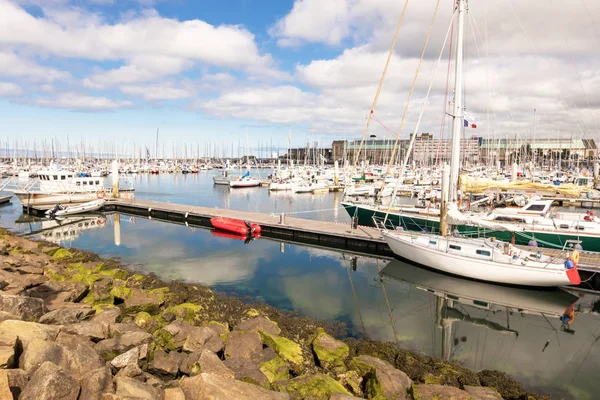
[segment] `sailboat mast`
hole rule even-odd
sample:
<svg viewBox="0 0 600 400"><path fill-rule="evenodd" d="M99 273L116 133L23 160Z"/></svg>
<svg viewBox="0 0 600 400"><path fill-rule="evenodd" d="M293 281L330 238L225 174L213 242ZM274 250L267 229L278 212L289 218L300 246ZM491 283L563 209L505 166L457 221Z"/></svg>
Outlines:
<svg viewBox="0 0 600 400"><path fill-rule="evenodd" d="M464 122L463 97L463 62L464 40L464 20L466 9L466 0L457 0L458 23L457 36L457 42L455 64L455 79L453 121L452 140L452 148L450 170L450 180L451 184L450 191L450 201L455 202L458 200L458 183L460 170L461 134Z"/></svg>

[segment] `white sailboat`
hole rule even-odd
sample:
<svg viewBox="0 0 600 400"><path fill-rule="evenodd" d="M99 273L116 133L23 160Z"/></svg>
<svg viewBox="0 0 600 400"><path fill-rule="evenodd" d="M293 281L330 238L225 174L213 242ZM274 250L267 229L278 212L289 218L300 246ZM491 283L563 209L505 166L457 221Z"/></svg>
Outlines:
<svg viewBox="0 0 600 400"><path fill-rule="evenodd" d="M577 284L581 282L576 266L579 259L579 253L574 251L563 258L551 258L539 252L532 254L528 251L523 251L507 243L490 239L471 239L447 236L446 210L450 202L456 204L458 197L457 189L460 163L460 139L463 127L464 113L462 97L463 93L462 71L464 30L464 21L466 10L466 0L457 0L455 12L458 20L458 39L455 62L455 96L452 115L453 119L453 130L451 166L450 171L445 166L442 181L442 205L440 230L444 235L416 234L387 229L385 221L376 221L382 237L399 258L447 273L478 280L504 284L548 287ZM401 170L405 169L417 135L413 135Z"/></svg>

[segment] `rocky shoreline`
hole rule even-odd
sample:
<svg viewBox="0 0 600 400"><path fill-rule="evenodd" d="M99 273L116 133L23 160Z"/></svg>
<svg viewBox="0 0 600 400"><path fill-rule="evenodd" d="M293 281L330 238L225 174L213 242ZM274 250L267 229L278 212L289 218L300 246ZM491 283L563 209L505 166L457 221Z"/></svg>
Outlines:
<svg viewBox="0 0 600 400"><path fill-rule="evenodd" d="M102 259L94 254L18 237L4 230L0 230L0 384L0 399L73 400L162 399L167 400L236 399L292 399L339 400L356 398L425 400L430 399L541 399L549 396L531 393L506 375L496 371L473 372L457 365L398 348L394 344L355 339L337 340L331 327L305 318L282 312L263 304L248 304L239 299L213 293L208 287L178 282L163 282L154 276L133 273L116 261Z"/></svg>

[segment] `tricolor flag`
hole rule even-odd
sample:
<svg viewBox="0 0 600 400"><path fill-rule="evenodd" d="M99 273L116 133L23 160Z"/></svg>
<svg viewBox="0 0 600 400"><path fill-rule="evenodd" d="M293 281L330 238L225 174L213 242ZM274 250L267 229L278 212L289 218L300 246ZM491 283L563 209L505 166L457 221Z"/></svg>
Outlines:
<svg viewBox="0 0 600 400"><path fill-rule="evenodd" d="M464 127L477 128L477 126L475 122L475 118L474 115L468 112L465 112L464 115Z"/></svg>

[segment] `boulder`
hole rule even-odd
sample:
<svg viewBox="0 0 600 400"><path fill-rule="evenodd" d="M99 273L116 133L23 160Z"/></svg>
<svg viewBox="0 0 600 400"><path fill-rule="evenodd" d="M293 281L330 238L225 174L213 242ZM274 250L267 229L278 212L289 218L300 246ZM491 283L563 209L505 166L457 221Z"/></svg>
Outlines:
<svg viewBox="0 0 600 400"><path fill-rule="evenodd" d="M236 377L233 371L229 368L221 361L217 355L210 351L205 349L200 352L200 356L192 369L192 374L194 375L198 373L207 373L221 376L221 377L233 380Z"/></svg>
<svg viewBox="0 0 600 400"><path fill-rule="evenodd" d="M18 338L23 348L26 348L30 341L37 339L48 340L52 341L56 339L60 329L58 326L47 325L16 320L7 320L0 323L0 343L15 343Z"/></svg>
<svg viewBox="0 0 600 400"><path fill-rule="evenodd" d="M175 388L168 388L164 390L164 400L186 400L185 396L181 388L177 387Z"/></svg>
<svg viewBox="0 0 600 400"><path fill-rule="evenodd" d="M67 346L39 339L34 339L24 351L19 360L19 366L28 373L36 371L38 367L48 360L60 367L65 371L69 372L74 376L79 377L87 372L104 366L104 364L96 352L88 345L77 343Z"/></svg>
<svg viewBox="0 0 600 400"><path fill-rule="evenodd" d="M260 336L264 344L265 344L275 351L284 361L289 362L291 366L297 374L303 373L304 367L304 359L301 346L297 343L283 337L272 335L263 331L260 331Z"/></svg>
<svg viewBox="0 0 600 400"><path fill-rule="evenodd" d="M233 372L235 379L244 381L254 383L260 386L266 386L271 381L261 370L257 362L250 359L240 358L232 358L224 361L224 365ZM203 370L201 372L209 372ZM289 380L289 373L287 377Z"/></svg>
<svg viewBox="0 0 600 400"><path fill-rule="evenodd" d="M353 396L351 395L342 394L338 393L334 393L330 398L329 400L352 400L361 399L363 398Z"/></svg>
<svg viewBox="0 0 600 400"><path fill-rule="evenodd" d="M16 361L15 354L18 353L18 346L16 340L12 343L4 344L5 343L0 344L0 369L13 368L16 366Z"/></svg>
<svg viewBox="0 0 600 400"><path fill-rule="evenodd" d="M10 391L12 392L14 399L18 399L23 390L27 384L29 379L28 375L24 370L20 369L9 369L5 370L8 380Z"/></svg>
<svg viewBox="0 0 600 400"><path fill-rule="evenodd" d="M225 358L251 358L252 355L262 351L262 344L260 335L256 332L252 332L232 331L227 338L227 342L225 345Z"/></svg>
<svg viewBox="0 0 600 400"><path fill-rule="evenodd" d="M96 313L91 320L95 322L101 322L109 324L114 324L121 320L122 313L120 309L115 307L116 308L108 308Z"/></svg>
<svg viewBox="0 0 600 400"><path fill-rule="evenodd" d="M0 311L0 322L7 320L19 320L22 319L18 317L11 313L4 311Z"/></svg>
<svg viewBox="0 0 600 400"><path fill-rule="evenodd" d="M73 333L64 332L60 331L55 341L56 343L68 346L72 346L75 343L83 344L85 345L92 346L95 344L87 337L83 336Z"/></svg>
<svg viewBox="0 0 600 400"><path fill-rule="evenodd" d="M215 333L214 331L207 327L194 327L191 329L186 337L182 347L184 351L188 352L192 352L203 349L207 344L213 349L217 349L222 341ZM174 336L174 340L178 340L177 339L179 335ZM217 352L223 349L215 351ZM214 338L215 340L211 342Z"/></svg>
<svg viewBox="0 0 600 400"><path fill-rule="evenodd" d="M100 341L95 345L95 349L98 354L106 359L110 359L129 350L134 347L149 343L152 339L152 335L146 332L127 332L120 336Z"/></svg>
<svg viewBox="0 0 600 400"><path fill-rule="evenodd" d="M45 324L63 325L75 323L89 319L96 313L91 307L83 305L78 305L73 307L67 307L56 309L45 314L40 317L39 322Z"/></svg>
<svg viewBox="0 0 600 400"><path fill-rule="evenodd" d="M8 400L13 398L13 395L10 388L9 383L8 375L6 371L7 370L0 370L0 399L6 399Z"/></svg>
<svg viewBox="0 0 600 400"><path fill-rule="evenodd" d="M80 378L81 390L80 399L93 400L101 400L104 394L115 392L111 372L108 367L104 366L87 372Z"/></svg>
<svg viewBox="0 0 600 400"><path fill-rule="evenodd" d="M133 364L138 365L138 361L140 357L140 348L141 347L137 346L120 355L111 360L110 365L117 370L120 370L128 365Z"/></svg>
<svg viewBox="0 0 600 400"><path fill-rule="evenodd" d="M6 292L9 292L10 294L15 295L25 294L28 289L34 288L49 280L47 277L40 275L22 275L18 273L13 273L6 271L0 271L0 280L8 284L2 289Z"/></svg>
<svg viewBox="0 0 600 400"><path fill-rule="evenodd" d="M338 373L342 373L346 371L345 362L349 355L349 347L344 343L335 339L329 335L320 327L318 333L312 343L312 347L317 359L319 365L326 369L330 369Z"/></svg>
<svg viewBox="0 0 600 400"><path fill-rule="evenodd" d="M421 400L472 400L471 396L467 392L455 387L435 384L423 384L421 385L413 385L412 390L412 394L413 398Z"/></svg>
<svg viewBox="0 0 600 400"><path fill-rule="evenodd" d="M134 398L137 400L164 400L164 394L162 389L156 388L132 378L122 377L114 379L116 386L116 395L127 398Z"/></svg>
<svg viewBox="0 0 600 400"><path fill-rule="evenodd" d="M214 336L207 341L206 342L203 347L213 352L214 353L219 353L223 351L224 351L225 345L225 344L222 339L218 336Z"/></svg>
<svg viewBox="0 0 600 400"><path fill-rule="evenodd" d="M80 386L78 382L72 375L65 371L55 364L51 362L44 362L32 376L30 380L21 393L20 400L54 400L58 399L65 400L77 400L80 390Z"/></svg>
<svg viewBox="0 0 600 400"><path fill-rule="evenodd" d="M184 393L187 400L204 399L252 400L291 400L290 394L270 391L255 385L239 381L232 380L216 375L203 373L192 377L184 377L180 382L180 387Z"/></svg>
<svg viewBox="0 0 600 400"><path fill-rule="evenodd" d="M160 292L150 291L146 291L136 288L132 288L129 296L124 299L125 312L128 313L147 312L151 314L156 314L159 310L161 305L164 304L164 294Z"/></svg>
<svg viewBox="0 0 600 400"><path fill-rule="evenodd" d="M146 332L145 330L139 327L134 323L110 323L109 326L109 337L113 337L122 335L126 333L133 332Z"/></svg>
<svg viewBox="0 0 600 400"><path fill-rule="evenodd" d="M475 386L464 386L464 390L471 396L472 400L502 400L501 395L494 389L489 387Z"/></svg>
<svg viewBox="0 0 600 400"><path fill-rule="evenodd" d="M0 311L5 311L23 320L29 321L38 320L46 311L46 309L43 300L36 298L25 296L10 295L4 294L0 294Z"/></svg>
<svg viewBox="0 0 600 400"><path fill-rule="evenodd" d="M409 389L411 388L412 380L403 372L394 368L391 364L378 358L362 355L353 359L350 363L350 368L354 369L363 377L368 377L366 384L366 393L370 398L374 398L378 396L383 396L387 398L396 398L401 399L406 398Z"/></svg>
<svg viewBox="0 0 600 400"><path fill-rule="evenodd" d="M286 381L280 381L273 384L277 390L284 391L290 394L292 398L297 399L324 400L328 400L332 395L338 393L340 394L351 395L339 382L327 375L321 374L308 374ZM391 399L396 399L396 397L385 397Z"/></svg>
<svg viewBox="0 0 600 400"><path fill-rule="evenodd" d="M205 326L211 329L218 335L229 333L229 327L227 323L222 323L214 321L211 321L207 323L203 323L202 326Z"/></svg>
<svg viewBox="0 0 600 400"><path fill-rule="evenodd" d="M290 369L289 364L280 357L276 356L270 360L261 362L259 366L260 371L265 375L269 382L273 383L274 382L282 380L286 380L290 378Z"/></svg>
<svg viewBox="0 0 600 400"><path fill-rule="evenodd" d="M184 354L176 352L167 353L161 350L156 350L154 353L154 358L149 364L147 371L163 379L173 379L177 377L181 365L184 360L185 356Z"/></svg>
<svg viewBox="0 0 600 400"><path fill-rule="evenodd" d="M272 335L279 335L281 331L276 323L263 316L258 316L253 318L243 321L234 328L234 330L251 331L263 331Z"/></svg>
<svg viewBox="0 0 600 400"><path fill-rule="evenodd" d="M108 337L108 325L104 323L95 321L83 321L81 322L67 325L63 326L62 331L68 333L80 335L88 338L95 343Z"/></svg>
<svg viewBox="0 0 600 400"><path fill-rule="evenodd" d="M26 297L27 296L43 299L48 310L50 310L62 307L65 303L72 302L76 303L82 300L87 294L89 290L89 286L87 283L79 282L61 282L49 281L30 289L25 292Z"/></svg>

